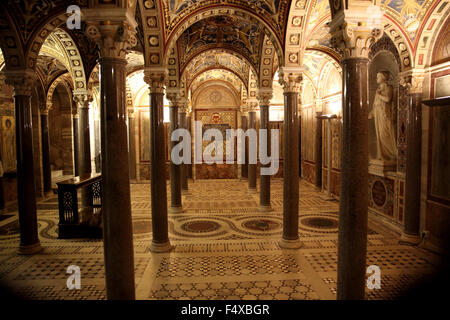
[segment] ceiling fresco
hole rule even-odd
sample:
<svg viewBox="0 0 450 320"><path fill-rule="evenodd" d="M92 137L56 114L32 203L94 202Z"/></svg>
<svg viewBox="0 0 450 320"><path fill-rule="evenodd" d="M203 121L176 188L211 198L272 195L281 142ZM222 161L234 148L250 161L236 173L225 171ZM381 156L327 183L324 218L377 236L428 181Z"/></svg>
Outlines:
<svg viewBox="0 0 450 320"><path fill-rule="evenodd" d="M253 24L235 17L221 16L216 16L199 21L195 23L184 32L177 41L180 67L182 71L193 57L203 51L214 48L225 48L237 52L242 55L258 70L259 62L259 55L263 39L263 34L256 24Z"/></svg>
<svg viewBox="0 0 450 320"><path fill-rule="evenodd" d="M219 4L224 5L228 4L246 9L254 14L258 15L270 24L276 32L281 40L282 39L285 31L286 19L289 8L289 0L163 0L163 8L166 33L167 38L180 21L184 19L200 8L212 7Z"/></svg>
<svg viewBox="0 0 450 320"><path fill-rule="evenodd" d="M433 1L434 0L381 0L381 9L389 14L396 19L399 23L405 30L413 43L415 39L417 31L420 26L420 24Z"/></svg>
<svg viewBox="0 0 450 320"><path fill-rule="evenodd" d="M232 72L225 70L209 70L204 72L200 75L191 83L190 87L192 94L204 83L208 81L212 81L219 80L227 82L231 84L239 94L243 85L242 80Z"/></svg>
<svg viewBox="0 0 450 320"><path fill-rule="evenodd" d="M245 61L231 54L219 49L206 51L200 54L190 61L189 65L185 68L185 73L188 86L190 82L198 75L208 69L216 69L220 68L227 69L238 75L245 83L247 86L248 82L249 72L250 67Z"/></svg>

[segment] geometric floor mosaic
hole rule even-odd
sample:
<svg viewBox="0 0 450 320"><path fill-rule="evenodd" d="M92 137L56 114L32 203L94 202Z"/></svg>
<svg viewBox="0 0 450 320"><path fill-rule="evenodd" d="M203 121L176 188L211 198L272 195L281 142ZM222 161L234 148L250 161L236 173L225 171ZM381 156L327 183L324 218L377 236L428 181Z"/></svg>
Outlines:
<svg viewBox="0 0 450 320"><path fill-rule="evenodd" d="M336 299L338 210L339 202L323 200L323 195L305 182L300 181L299 222L299 232L303 247L298 250L281 249L278 242L281 238L283 226L282 208L283 202L283 182L280 178L271 180L271 203L274 211L266 213L258 212L259 194L247 193L247 182L237 180L198 180L189 182L189 194L182 196L184 212L169 214L169 238L175 247L170 253L153 254L149 251L152 235L150 184L144 183L131 185L131 197L134 243L136 299ZM58 225L58 204L55 196L37 203L39 234L43 251L33 256L21 256L16 254L19 243L17 213L10 211L0 217L0 284L23 298L34 299L105 299L103 244L101 239L57 239ZM433 270L439 258L430 253L414 247L399 245L396 233L386 232L376 223L369 220L367 264L381 267L381 290L367 290L367 299L395 299L401 294L402 290ZM81 271L81 290L67 290L66 285L67 275L66 270L69 265L78 265ZM170 189L168 184L168 197L170 202Z"/></svg>

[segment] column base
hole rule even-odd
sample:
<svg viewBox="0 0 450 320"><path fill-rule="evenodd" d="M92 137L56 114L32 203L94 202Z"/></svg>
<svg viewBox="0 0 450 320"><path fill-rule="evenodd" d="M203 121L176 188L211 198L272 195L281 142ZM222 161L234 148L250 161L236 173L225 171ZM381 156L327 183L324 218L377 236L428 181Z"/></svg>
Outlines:
<svg viewBox="0 0 450 320"><path fill-rule="evenodd" d="M407 234L403 232L399 240L399 244L410 245L414 246L418 245L421 241L421 239L419 235L413 235Z"/></svg>
<svg viewBox="0 0 450 320"><path fill-rule="evenodd" d="M261 212L269 212L273 211L273 208L270 206L262 206L260 205L258 209Z"/></svg>
<svg viewBox="0 0 450 320"><path fill-rule="evenodd" d="M181 207L172 207L172 206L168 208L168 212L171 213L180 213L184 212L183 208Z"/></svg>
<svg viewBox="0 0 450 320"><path fill-rule="evenodd" d="M170 241L168 241L164 243L156 243L152 241L152 242L149 249L150 249L150 252L155 253L162 253L169 252L175 247L170 244Z"/></svg>
<svg viewBox="0 0 450 320"><path fill-rule="evenodd" d="M281 239L280 243L279 241L279 246L284 249L298 249L302 247L302 244L299 239L291 240Z"/></svg>
<svg viewBox="0 0 450 320"><path fill-rule="evenodd" d="M250 189L249 187L248 192L248 193L253 194L257 194L258 193L256 188L254 189Z"/></svg>
<svg viewBox="0 0 450 320"><path fill-rule="evenodd" d="M40 242L35 243L37 244L29 245L21 245L18 250L18 254L23 255L30 255L35 254L41 251L42 249Z"/></svg>

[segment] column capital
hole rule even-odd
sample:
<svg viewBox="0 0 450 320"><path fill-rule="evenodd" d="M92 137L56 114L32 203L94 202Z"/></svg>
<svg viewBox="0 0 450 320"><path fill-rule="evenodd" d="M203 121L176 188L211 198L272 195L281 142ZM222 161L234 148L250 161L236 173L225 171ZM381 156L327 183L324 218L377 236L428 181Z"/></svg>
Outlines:
<svg viewBox="0 0 450 320"><path fill-rule="evenodd" d="M48 102L42 103L39 105L40 113L42 115L48 115L48 114L52 107L52 103L47 101Z"/></svg>
<svg viewBox="0 0 450 320"><path fill-rule="evenodd" d="M144 71L144 80L149 86L150 92L153 93L164 93L165 88L167 80L168 80L168 73L167 69L163 68L146 68Z"/></svg>
<svg viewBox="0 0 450 320"><path fill-rule="evenodd" d="M73 99L76 103L78 108L89 108L89 103L93 101L93 98L91 93L85 90L75 90L73 93Z"/></svg>
<svg viewBox="0 0 450 320"><path fill-rule="evenodd" d="M321 99L316 99L315 102L315 112L318 113L322 113L323 111L323 100Z"/></svg>
<svg viewBox="0 0 450 320"><path fill-rule="evenodd" d="M83 17L87 24L86 33L87 37L96 42L99 48L101 58L120 58L125 59L126 57L127 50L133 47L137 44L137 39L135 35L137 23L127 8L92 8L83 10Z"/></svg>
<svg viewBox="0 0 450 320"><path fill-rule="evenodd" d="M270 100L272 99L273 95L272 89L270 88L266 88L268 89L258 89L256 98L257 98L258 101L260 106L269 106L270 104Z"/></svg>
<svg viewBox="0 0 450 320"><path fill-rule="evenodd" d="M380 39L383 34L382 18L383 14L381 10L378 6L371 5L371 2L366 2L354 8L341 10L335 15L330 23L331 43L342 55L343 59L360 58L368 58L370 47L373 43Z"/></svg>
<svg viewBox="0 0 450 320"><path fill-rule="evenodd" d="M129 108L127 109L128 117L128 118L133 119L135 118L134 109L135 108Z"/></svg>
<svg viewBox="0 0 450 320"><path fill-rule="evenodd" d="M255 99L249 99L247 102L247 112L255 112L255 108L256 109L258 105L258 101Z"/></svg>
<svg viewBox="0 0 450 320"><path fill-rule="evenodd" d="M424 72L423 70L416 70L412 69L412 70L405 71L399 74L400 84L401 85L407 88L408 94L420 94L423 92Z"/></svg>
<svg viewBox="0 0 450 320"><path fill-rule="evenodd" d="M4 73L6 77L5 80L6 83L14 88L14 95L18 95L31 96L33 88L35 87L35 83L37 79L36 73L31 69L5 69Z"/></svg>
<svg viewBox="0 0 450 320"><path fill-rule="evenodd" d="M183 99L180 95L180 91L178 90L170 89L172 90L168 89L166 91L166 97L169 102L169 106L172 107L182 107L182 106L184 103L184 97Z"/></svg>
<svg viewBox="0 0 450 320"><path fill-rule="evenodd" d="M279 82L283 87L285 93L301 93L302 87L303 82L302 69L297 67L281 67L279 75Z"/></svg>

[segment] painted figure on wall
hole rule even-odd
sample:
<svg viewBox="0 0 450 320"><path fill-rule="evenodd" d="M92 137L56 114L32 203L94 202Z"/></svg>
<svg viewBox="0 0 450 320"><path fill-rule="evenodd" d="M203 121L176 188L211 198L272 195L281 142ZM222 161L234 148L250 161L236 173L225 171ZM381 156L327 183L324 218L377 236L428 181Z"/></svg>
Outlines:
<svg viewBox="0 0 450 320"><path fill-rule="evenodd" d="M2 126L3 130L2 135L3 133L3 146L2 144L3 152L3 166L5 172L16 172L16 154L15 133L15 129L13 123L13 117L3 117Z"/></svg>
<svg viewBox="0 0 450 320"><path fill-rule="evenodd" d="M369 114L369 119L374 119L376 132L377 144L377 153L376 160L395 160L397 157L397 153L396 136L394 127L395 111L393 101L393 87L388 82L390 77L390 73L386 71L377 72L377 88L371 112Z"/></svg>

